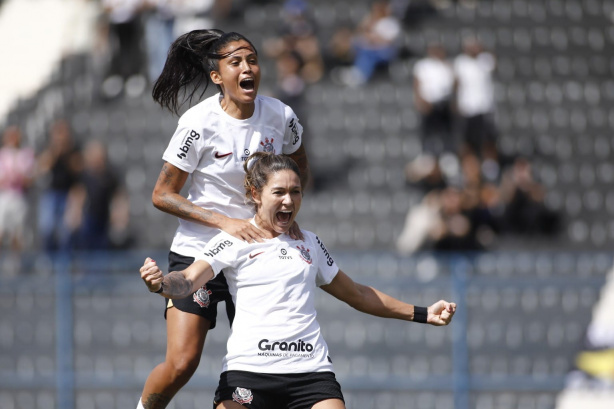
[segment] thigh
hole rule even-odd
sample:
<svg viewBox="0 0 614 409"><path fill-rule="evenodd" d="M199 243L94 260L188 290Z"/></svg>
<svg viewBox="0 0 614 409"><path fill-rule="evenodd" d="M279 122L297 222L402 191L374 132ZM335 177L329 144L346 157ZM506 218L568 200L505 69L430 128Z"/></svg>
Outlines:
<svg viewBox="0 0 614 409"><path fill-rule="evenodd" d="M343 401L339 399L330 399L322 401L321 401L312 406L312 409L345 409L345 405Z"/></svg>
<svg viewBox="0 0 614 409"><path fill-rule="evenodd" d="M199 359L202 353L205 340L209 328L210 322L204 318L197 315L184 312L176 308L172 308L167 311L166 317L167 319L167 356L176 358L183 357L187 359Z"/></svg>
<svg viewBox="0 0 614 409"><path fill-rule="evenodd" d="M214 404L214 409L242 409L245 407L240 404L232 401L224 401L218 404Z"/></svg>

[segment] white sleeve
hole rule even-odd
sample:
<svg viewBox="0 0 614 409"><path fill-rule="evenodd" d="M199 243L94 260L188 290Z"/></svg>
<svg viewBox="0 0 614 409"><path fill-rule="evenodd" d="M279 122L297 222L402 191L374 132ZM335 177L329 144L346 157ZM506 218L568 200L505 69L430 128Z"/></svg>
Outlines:
<svg viewBox="0 0 614 409"><path fill-rule="evenodd" d="M240 245L238 241L234 240L232 236L222 232L209 241L205 247L204 251L194 258L197 260L204 260L210 264L216 277L224 268L231 267L236 267L238 260L238 253Z"/></svg>
<svg viewBox="0 0 614 409"><path fill-rule="evenodd" d="M203 135L203 131L199 129L195 129L188 124L180 120L177 128L166 150L163 155L163 160L188 173L192 173L197 167L200 161L205 144Z"/></svg>
<svg viewBox="0 0 614 409"><path fill-rule="evenodd" d="M288 105L284 107L285 122L284 139L282 151L283 154L292 154L301 146L302 140L303 127L299 122L298 118L294 112Z"/></svg>
<svg viewBox="0 0 614 409"><path fill-rule="evenodd" d="M330 284L339 271L339 269L329 252L318 236L315 236L314 244L316 247L318 270L316 281L316 285L319 286Z"/></svg>
<svg viewBox="0 0 614 409"><path fill-rule="evenodd" d="M493 71L495 67L495 59L493 55L489 53L485 52L484 52L480 54L479 53L478 60L482 65L483 68L487 71Z"/></svg>

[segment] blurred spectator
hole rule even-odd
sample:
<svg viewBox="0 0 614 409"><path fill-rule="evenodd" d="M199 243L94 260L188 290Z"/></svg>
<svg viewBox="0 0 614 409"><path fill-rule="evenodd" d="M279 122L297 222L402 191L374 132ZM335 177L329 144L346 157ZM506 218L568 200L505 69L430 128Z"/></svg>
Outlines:
<svg viewBox="0 0 614 409"><path fill-rule="evenodd" d="M495 68L495 58L492 54L485 52L477 39L469 38L464 41L462 54L456 57L454 64L454 70L456 78L456 106L462 121L462 138L466 148L481 156L492 154L495 147L497 134L493 118L494 106L494 95L493 72Z"/></svg>
<svg viewBox="0 0 614 409"><path fill-rule="evenodd" d="M505 223L510 232L533 235L538 234L555 234L558 230L560 218L557 213L550 210L544 204L545 191L542 185L533 179L531 163L525 158L520 157L515 160L511 168L504 173L502 184L502 196L505 203Z"/></svg>
<svg viewBox="0 0 614 409"><path fill-rule="evenodd" d="M431 233L436 226L439 220L440 205L439 196L439 190L433 190L425 195L421 202L417 205L411 207L406 217L404 226L402 231L396 242L396 247L399 252L406 255L413 253L424 248L431 239Z"/></svg>
<svg viewBox="0 0 614 409"><path fill-rule="evenodd" d="M358 27L353 38L354 62L351 68L340 71L340 80L350 86L360 85L369 81L378 67L389 63L396 57L399 49L398 39L401 33L401 25L398 17L394 15L389 2L385 0L377 0L372 3L370 11Z"/></svg>
<svg viewBox="0 0 614 409"><path fill-rule="evenodd" d="M68 193L75 183L82 166L82 158L79 150L74 144L69 124L66 120L60 119L52 124L49 137L49 144L37 158L39 178L43 189L38 207L38 230L42 240L42 245L45 251L65 250L69 247L70 231L64 220Z"/></svg>
<svg viewBox="0 0 614 409"><path fill-rule="evenodd" d="M29 208L26 198L26 192L33 180L35 159L34 152L31 148L21 148L21 142L22 136L20 128L16 126L10 126L3 132L2 146L0 150L0 247L2 247L5 237L13 251L19 251L23 250L26 218Z"/></svg>
<svg viewBox="0 0 614 409"><path fill-rule="evenodd" d="M112 236L124 240L128 240L129 234L119 230L128 228L128 216L129 210L126 193L113 170L109 166L106 149L100 141L92 140L86 146L84 150L84 168L78 182L71 190L69 194L66 216L67 222L74 234L73 249L86 250L105 250L112 247L111 236L111 221L117 222Z"/></svg>
<svg viewBox="0 0 614 409"><path fill-rule="evenodd" d="M411 28L416 28L426 20L427 20L438 15L438 8L442 7L440 0L391 0L397 10L396 14L402 17L403 24Z"/></svg>
<svg viewBox="0 0 614 409"><path fill-rule="evenodd" d="M416 251L429 249L437 251L477 251L485 249L478 239L478 230L472 219L472 208L465 203L465 197L462 190L454 186L450 186L440 190L434 190L426 194L422 201L419 205L412 207L408 213L403 230L396 243L397 250L405 255Z"/></svg>
<svg viewBox="0 0 614 409"><path fill-rule="evenodd" d="M483 246L479 243L475 226L472 221L463 202L463 194L461 190L455 187L448 187L440 193L440 210L438 222L430 234L433 244L433 249L437 251L472 251L483 250Z"/></svg>
<svg viewBox="0 0 614 409"><path fill-rule="evenodd" d="M161 73L165 63L168 50L175 37L174 27L175 25L175 15L178 3L182 0L144 0L145 37L147 49L148 75L149 82L153 83Z"/></svg>
<svg viewBox="0 0 614 409"><path fill-rule="evenodd" d="M409 184L419 187L424 192L428 192L432 190L443 189L447 184L446 178L442 170L437 157L429 154L419 156L415 159L407 164L405 168L405 178Z"/></svg>
<svg viewBox="0 0 614 409"><path fill-rule="evenodd" d="M300 74L300 70L302 63L300 56L293 52L286 52L279 56L276 61L277 73L277 84L275 96L287 105L292 106L296 114L301 118L305 118L303 110L303 94L306 87L305 81Z"/></svg>
<svg viewBox="0 0 614 409"><path fill-rule="evenodd" d="M110 61L107 76L102 85L102 94L108 98L118 97L125 89L130 94L137 95L145 90L146 81L142 73L145 67L145 54L143 44L143 29L140 14L144 5L143 0L101 0L108 27L110 57Z"/></svg>
<svg viewBox="0 0 614 409"><path fill-rule="evenodd" d="M341 67L347 67L352 65L355 57L354 50L352 46L352 40L354 33L352 28L345 26L341 26L336 29L327 43L325 56L326 60L326 64L329 70L335 70L339 71Z"/></svg>
<svg viewBox="0 0 614 409"><path fill-rule="evenodd" d="M435 43L428 46L426 57L416 62L413 72L414 76L414 98L415 106L421 117L421 131L423 146L423 151L437 155L445 151L452 152L457 151L453 138L452 129L452 120L451 99L454 87L454 73L451 65L446 59L446 52L441 44Z"/></svg>
<svg viewBox="0 0 614 409"><path fill-rule="evenodd" d="M282 10L281 25L277 36L266 40L264 44L264 51L270 57L276 59L283 58L286 63L289 55L299 63L297 75L307 84L312 84L320 81L324 72L324 64L318 39L315 35L316 31L315 24L309 16L307 2L303 0L285 0Z"/></svg>

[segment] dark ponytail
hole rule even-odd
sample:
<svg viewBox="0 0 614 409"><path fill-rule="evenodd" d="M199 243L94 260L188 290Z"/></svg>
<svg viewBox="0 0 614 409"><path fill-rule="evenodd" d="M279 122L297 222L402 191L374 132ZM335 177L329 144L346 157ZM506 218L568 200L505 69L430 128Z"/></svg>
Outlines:
<svg viewBox="0 0 614 409"><path fill-rule="evenodd" d="M205 94L210 82L210 72L219 69L219 60L228 56L218 52L230 42L243 40L247 41L257 54L256 49L248 39L239 33L232 32L226 33L217 29L204 29L202 30L194 30L178 37L170 46L164 68L160 76L155 82L152 93L153 99L163 107L178 115L180 107L186 102L190 103L200 88L205 85L199 96L199 100ZM179 94L183 89L184 95L183 101L179 102Z"/></svg>

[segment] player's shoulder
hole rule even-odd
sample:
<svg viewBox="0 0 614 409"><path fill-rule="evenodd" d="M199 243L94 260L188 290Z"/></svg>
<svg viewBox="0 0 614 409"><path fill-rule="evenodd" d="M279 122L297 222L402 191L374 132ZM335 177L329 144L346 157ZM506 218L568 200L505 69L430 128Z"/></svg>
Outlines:
<svg viewBox="0 0 614 409"><path fill-rule="evenodd" d="M324 247L324 244L317 234L311 231L301 229L302 234L303 232L304 241L316 247Z"/></svg>
<svg viewBox="0 0 614 409"><path fill-rule="evenodd" d="M276 108L281 107L283 107L288 106L280 100L276 98L270 96L262 95L258 95L257 98L259 102L263 106L267 108L272 107Z"/></svg>
<svg viewBox="0 0 614 409"><path fill-rule="evenodd" d="M223 252L229 252L231 249L236 251L246 246L246 242L227 233L223 231L221 231L208 242L205 248L204 255L209 255L207 256L213 257Z"/></svg>
<svg viewBox="0 0 614 409"><path fill-rule="evenodd" d="M291 107L278 99L270 96L259 95L258 98L260 104L263 112L268 113L280 114L286 117L288 117L295 114Z"/></svg>
<svg viewBox="0 0 614 409"><path fill-rule="evenodd" d="M215 111L215 103L219 104L219 97L216 93L216 95L209 97L195 105L191 107L180 117L179 122L186 126L201 126L207 123Z"/></svg>

